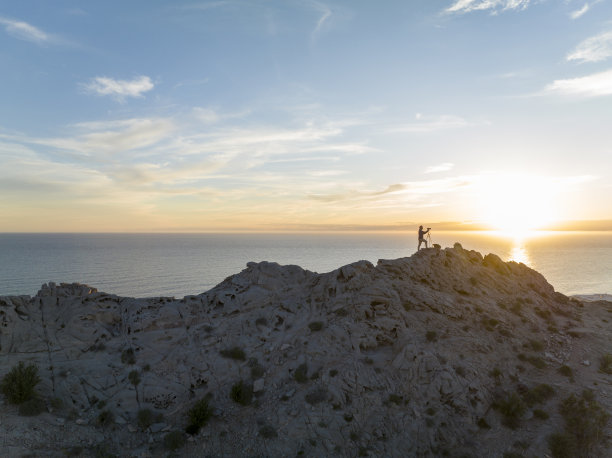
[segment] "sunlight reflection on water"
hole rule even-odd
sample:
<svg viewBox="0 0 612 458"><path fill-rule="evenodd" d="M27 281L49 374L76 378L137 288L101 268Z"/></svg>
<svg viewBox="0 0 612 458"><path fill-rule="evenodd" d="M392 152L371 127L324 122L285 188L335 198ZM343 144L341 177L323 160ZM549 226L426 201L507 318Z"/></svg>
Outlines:
<svg viewBox="0 0 612 458"><path fill-rule="evenodd" d="M532 267L531 261L528 253L525 247L523 239L515 239L510 253L509 260L522 263L530 267Z"/></svg>

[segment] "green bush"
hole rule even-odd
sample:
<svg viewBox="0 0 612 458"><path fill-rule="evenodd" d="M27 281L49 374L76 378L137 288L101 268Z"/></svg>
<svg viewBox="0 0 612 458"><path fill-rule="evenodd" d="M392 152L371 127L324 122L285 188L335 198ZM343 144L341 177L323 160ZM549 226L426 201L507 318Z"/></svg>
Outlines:
<svg viewBox="0 0 612 458"><path fill-rule="evenodd" d="M187 432L192 435L197 434L200 428L206 425L206 424L212 416L212 409L209 404L208 399L204 398L196 402L192 408L188 411L189 424L187 428Z"/></svg>
<svg viewBox="0 0 612 458"><path fill-rule="evenodd" d="M250 404L252 400L253 394L253 387L251 384L245 383L241 380L232 386L230 395L231 399L240 404L245 406Z"/></svg>
<svg viewBox="0 0 612 458"><path fill-rule="evenodd" d="M308 324L309 329L313 332L315 332L319 331L323 329L323 323L320 321L315 321Z"/></svg>
<svg viewBox="0 0 612 458"><path fill-rule="evenodd" d="M19 362L18 365L13 367L2 379L0 383L0 388L9 403L16 404L20 404L34 397L34 388L41 380L38 374L38 368L33 364L25 366L23 362Z"/></svg>
<svg viewBox="0 0 612 458"><path fill-rule="evenodd" d="M549 418L549 414L543 410L539 409L535 409L533 412L534 416L535 417L542 420L546 420Z"/></svg>
<svg viewBox="0 0 612 458"><path fill-rule="evenodd" d="M46 405L44 401L39 398L35 397L25 401L19 405L19 415L24 416L35 416L40 414L46 411Z"/></svg>
<svg viewBox="0 0 612 458"><path fill-rule="evenodd" d="M131 384L135 386L137 386L140 382L141 381L139 373L137 370L133 370L128 374L128 378Z"/></svg>
<svg viewBox="0 0 612 458"><path fill-rule="evenodd" d="M166 449L173 451L180 449L184 445L185 441L184 434L180 431L171 431L165 435L164 440L164 445Z"/></svg>
<svg viewBox="0 0 612 458"><path fill-rule="evenodd" d="M575 437L571 434L565 433L554 433L548 437L548 443L551 453L554 458L573 458L577 457L577 449Z"/></svg>

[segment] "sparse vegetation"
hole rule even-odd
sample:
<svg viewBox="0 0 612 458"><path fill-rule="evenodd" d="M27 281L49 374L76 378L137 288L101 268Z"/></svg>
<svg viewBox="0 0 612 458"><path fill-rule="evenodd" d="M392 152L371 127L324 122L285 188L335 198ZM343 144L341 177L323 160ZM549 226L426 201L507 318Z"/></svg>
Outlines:
<svg viewBox="0 0 612 458"><path fill-rule="evenodd" d="M603 355L600 359L599 371L606 374L612 374L612 354L606 353L608 354Z"/></svg>
<svg viewBox="0 0 612 458"><path fill-rule="evenodd" d="M523 345L524 347L532 350L533 351L540 351L544 350L545 347L543 342L535 340L532 339Z"/></svg>
<svg viewBox="0 0 612 458"><path fill-rule="evenodd" d="M114 422L114 413L109 410L105 410L101 412L100 413L97 418L97 423L101 426L108 426Z"/></svg>
<svg viewBox="0 0 612 458"><path fill-rule="evenodd" d="M225 349L220 351L221 356L231 359L244 361L246 360L246 356L244 351L239 347L236 346L229 349Z"/></svg>
<svg viewBox="0 0 612 458"><path fill-rule="evenodd" d="M526 355L522 353L521 353L517 355L517 356L519 360L528 362L538 369L543 369L546 365L545 361L540 357L539 356L531 355Z"/></svg>
<svg viewBox="0 0 612 458"><path fill-rule="evenodd" d="M128 379L133 386L134 384L135 388L140 382L141 381L139 372L136 370L132 370L128 375Z"/></svg>
<svg viewBox="0 0 612 458"><path fill-rule="evenodd" d="M572 394L561 402L559 410L565 421L565 427L563 433L555 433L549 437L549 445L551 453L554 458L576 457L583 458L594 456L593 452L602 439L604 431L610 416L595 399L592 392L585 390L580 397Z"/></svg>
<svg viewBox="0 0 612 458"><path fill-rule="evenodd" d="M427 331L425 336L427 341L429 342L433 342L437 341L438 336L436 331Z"/></svg>
<svg viewBox="0 0 612 458"><path fill-rule="evenodd" d="M313 332L321 331L323 328L323 322L319 321L316 321L309 323L308 328Z"/></svg>
<svg viewBox="0 0 612 458"><path fill-rule="evenodd" d="M189 434L193 435L197 434L202 427L206 425L206 424L212 416L212 409L210 406L207 398L204 398L197 401L194 405L188 412L189 425L187 426L186 431Z"/></svg>
<svg viewBox="0 0 612 458"><path fill-rule="evenodd" d="M533 413L535 418L541 419L542 420L546 420L549 418L549 414L543 410L539 409L534 409Z"/></svg>
<svg viewBox="0 0 612 458"><path fill-rule="evenodd" d="M563 365L557 369L558 373L567 377L573 377L573 372L572 368L566 365Z"/></svg>
<svg viewBox="0 0 612 458"><path fill-rule="evenodd" d="M523 396L523 397L528 406L534 406L532 405L543 403L552 397L556 393L553 387L547 384L540 384L527 391Z"/></svg>
<svg viewBox="0 0 612 458"><path fill-rule="evenodd" d="M327 390L321 387L319 387L306 394L304 399L308 404L314 405L324 401L327 399Z"/></svg>
<svg viewBox="0 0 612 458"><path fill-rule="evenodd" d="M508 396L493 403L493 407L501 413L503 417L502 422L504 425L512 429L517 429L520 423L522 417L526 411L526 406L522 399L515 393L513 393Z"/></svg>
<svg viewBox="0 0 612 458"><path fill-rule="evenodd" d="M477 426L482 429L490 429L491 427L485 419L486 418L481 417L477 422Z"/></svg>
<svg viewBox="0 0 612 458"><path fill-rule="evenodd" d="M124 350L121 355L121 362L124 364L132 365L136 363L136 360L134 350L131 348Z"/></svg>
<svg viewBox="0 0 612 458"><path fill-rule="evenodd" d="M231 399L240 404L244 406L248 405L251 403L253 396L253 386L241 380L232 386L230 395Z"/></svg>
<svg viewBox="0 0 612 458"><path fill-rule="evenodd" d="M295 369L294 374L294 378L297 382L302 383L306 383L308 380L307 374L308 370L307 364L303 363Z"/></svg>
<svg viewBox="0 0 612 458"><path fill-rule="evenodd" d="M278 434L275 428L270 425L266 424L259 429L259 435L264 438L266 439L270 439L278 437Z"/></svg>
<svg viewBox="0 0 612 458"><path fill-rule="evenodd" d="M38 375L38 369L36 365L30 364L26 366L23 362L20 362L15 366L0 380L0 388L9 403L14 404L20 404L33 398L35 393L34 389L41 379Z"/></svg>

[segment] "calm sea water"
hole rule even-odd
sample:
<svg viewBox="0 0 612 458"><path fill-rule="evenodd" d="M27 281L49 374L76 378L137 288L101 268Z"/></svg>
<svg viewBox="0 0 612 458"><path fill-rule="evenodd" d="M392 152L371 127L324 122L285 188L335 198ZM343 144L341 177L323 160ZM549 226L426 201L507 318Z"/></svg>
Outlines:
<svg viewBox="0 0 612 458"><path fill-rule="evenodd" d="M349 263L363 259L375 262L379 259L391 259L412 255L416 249L416 234L398 233L355 233L293 234L0 234L0 295L35 294L43 283L51 281L84 283L110 293L132 297L171 296L179 297L205 292L230 275L240 272L249 261L273 261L282 264L295 264L315 272L327 272ZM433 242L446 247L459 242L467 249L474 249L484 254L493 252L505 260L519 260L542 273L557 290L567 294L612 293L612 232L573 232L535 233L521 240L493 233L475 232L433 232Z"/></svg>

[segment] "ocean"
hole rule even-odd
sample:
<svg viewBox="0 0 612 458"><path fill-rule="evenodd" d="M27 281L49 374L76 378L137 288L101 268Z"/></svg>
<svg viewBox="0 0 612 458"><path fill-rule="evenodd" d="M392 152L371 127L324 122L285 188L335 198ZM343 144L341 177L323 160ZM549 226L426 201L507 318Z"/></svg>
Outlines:
<svg viewBox="0 0 612 458"><path fill-rule="evenodd" d="M178 297L205 292L230 276L243 270L250 261L271 261L283 264L295 264L315 272L327 272L349 263L364 259L376 263L378 259L391 259L413 255L416 250L416 233L353 233L213 234L0 234L0 295L34 295L44 282L80 282L109 293L134 297L171 296ZM491 232L432 232L432 241L446 247L458 242L466 249L473 249L485 254L492 252L504 259L521 261L543 274L556 290L568 295L612 293L612 232L536 232L520 239Z"/></svg>

